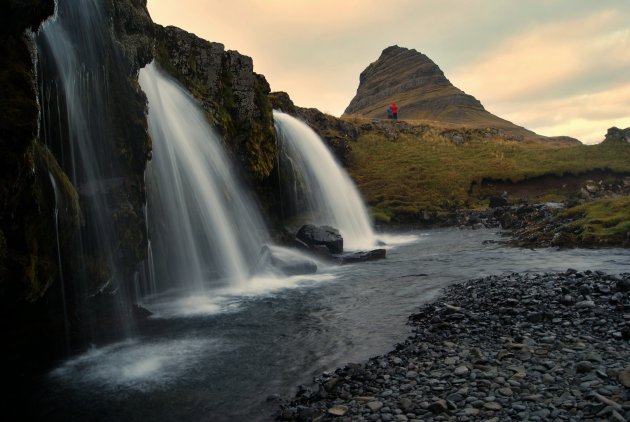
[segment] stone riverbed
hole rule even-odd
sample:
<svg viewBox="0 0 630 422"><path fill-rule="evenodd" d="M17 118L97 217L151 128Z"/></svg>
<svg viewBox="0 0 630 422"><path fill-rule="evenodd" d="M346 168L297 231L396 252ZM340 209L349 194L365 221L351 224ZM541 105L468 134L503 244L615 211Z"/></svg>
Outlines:
<svg viewBox="0 0 630 422"><path fill-rule="evenodd" d="M281 403L276 419L291 421L525 421L630 421L630 274L614 275L569 269L562 273L516 273L475 279L445 288L443 295L408 318L414 333L391 352L362 363L352 363L316 378L314 388L300 387L294 399Z"/></svg>

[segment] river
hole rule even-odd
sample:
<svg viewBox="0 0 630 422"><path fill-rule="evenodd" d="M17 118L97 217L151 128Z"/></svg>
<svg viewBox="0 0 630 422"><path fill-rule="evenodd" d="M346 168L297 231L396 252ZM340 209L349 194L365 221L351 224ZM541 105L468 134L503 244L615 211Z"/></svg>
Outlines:
<svg viewBox="0 0 630 422"><path fill-rule="evenodd" d="M188 298L174 305L166 298L157 298L147 305L157 313L139 327L133 339L96 348L64 362L34 383L34 408L41 420L150 421L211 421L270 420L278 405L266 398L271 395L291 396L299 384L309 384L314 376L350 362L358 362L390 350L409 335L406 319L422 304L433 299L449 284L488 275L515 272L554 272L574 268L578 270L599 270L616 274L630 271L630 249L535 249L509 248L493 242L502 238L497 230L440 229L407 233L393 237L383 236L401 244L389 248L386 260L343 266L323 267L314 278L296 277L282 283L261 283L264 287L235 292L224 292L203 298Z"/></svg>

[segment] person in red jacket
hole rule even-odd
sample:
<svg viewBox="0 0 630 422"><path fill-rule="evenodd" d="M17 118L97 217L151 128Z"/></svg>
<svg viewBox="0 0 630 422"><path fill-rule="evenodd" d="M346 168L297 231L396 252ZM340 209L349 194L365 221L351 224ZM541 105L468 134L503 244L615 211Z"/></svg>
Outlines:
<svg viewBox="0 0 630 422"><path fill-rule="evenodd" d="M394 120L397 120L397 117L398 111L396 103L395 102L391 104L391 106L392 116Z"/></svg>

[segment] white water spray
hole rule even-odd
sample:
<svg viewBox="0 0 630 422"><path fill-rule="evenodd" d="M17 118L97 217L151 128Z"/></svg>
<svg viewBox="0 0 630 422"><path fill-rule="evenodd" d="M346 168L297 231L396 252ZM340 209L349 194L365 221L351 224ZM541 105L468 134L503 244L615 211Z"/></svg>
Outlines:
<svg viewBox="0 0 630 422"><path fill-rule="evenodd" d="M297 177L301 178L306 210L313 223L330 225L339 229L344 239L344 249L356 250L372 248L377 242L367 210L353 181L338 163L320 138L308 125L285 113L274 111L276 130L281 141L281 148L291 161Z"/></svg>

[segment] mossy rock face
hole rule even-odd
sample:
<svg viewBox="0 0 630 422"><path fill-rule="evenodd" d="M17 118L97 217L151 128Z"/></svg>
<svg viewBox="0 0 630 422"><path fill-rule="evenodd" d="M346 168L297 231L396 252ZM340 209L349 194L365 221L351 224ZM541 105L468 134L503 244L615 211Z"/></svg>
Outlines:
<svg viewBox="0 0 630 422"><path fill-rule="evenodd" d="M263 76L254 73L252 59L235 51L225 51L223 45L206 41L178 28L157 26L156 35L156 58L161 67L187 89L198 101L207 114L210 124L217 129L222 136L227 147L243 169L247 179L253 183L259 183L270 177L275 164L276 144L272 111L268 96L270 90L267 82Z"/></svg>
<svg viewBox="0 0 630 422"><path fill-rule="evenodd" d="M52 261L46 238L50 231L50 221L42 216L47 207L39 193L46 189L40 185L32 149L33 141L37 135L39 111L35 87L35 71L33 67L34 40L25 34L25 30L36 30L44 19L54 12L54 2L44 0L10 1L3 8L0 20L0 115L0 285L3 292L17 292L16 296L2 295L2 303L40 296L51 282L50 276L29 278L29 274L39 273L55 275L57 264L49 265Z"/></svg>
<svg viewBox="0 0 630 422"><path fill-rule="evenodd" d="M602 199L575 206L536 218L529 216L521 223L522 227L512 233L513 239L509 242L518 246L533 247L630 247L630 196L624 196L613 199Z"/></svg>
<svg viewBox="0 0 630 422"><path fill-rule="evenodd" d="M360 133L359 127L355 124L326 114L314 108L303 108L295 105L286 92L274 92L269 94L269 98L272 108L291 115L304 122L313 129L328 146L336 157L344 166L348 166L352 149L352 144L357 141Z"/></svg>
<svg viewBox="0 0 630 422"><path fill-rule="evenodd" d="M61 270L58 266L60 254L72 248L73 240L82 222L82 217L78 195L74 187L53 156L46 146L37 141L33 141L27 152L33 170L30 196L34 199L34 205L27 210L25 216L25 234L24 241L28 251L24 273L24 281L26 285L25 293L27 300L34 301L44 296L49 287L59 278Z"/></svg>
<svg viewBox="0 0 630 422"><path fill-rule="evenodd" d="M93 31L94 35L89 46L76 41L77 54L86 56L84 70L90 82L78 90L79 99L67 99L63 90L56 90L57 86L63 87L63 78L54 62L54 51L49 50L45 38L41 44L40 81L42 92L52 92L41 101L45 109L46 122L42 136L66 173L72 174L81 194L79 198L85 221L79 234L82 246L63 251L73 264L71 274L84 274L81 278L99 279L80 266L82 260L99 260L101 255L113 255L106 260L111 267L109 271L117 276L117 282L125 283L130 281L139 264L146 256L146 226L144 214L145 194L144 173L151 151L146 118L146 98L137 80L138 70L152 59L154 25L142 0L107 0L98 4L101 14L95 15L85 30ZM87 111L81 116L88 131L76 130L64 111L67 107L66 101L78 101ZM69 29L72 25L87 26L88 22L70 23L65 20L71 14L71 5L61 3L59 9L58 24ZM74 149L81 152L74 164L67 151L71 142ZM88 108L89 98L98 98Z"/></svg>
<svg viewBox="0 0 630 422"><path fill-rule="evenodd" d="M44 296L48 289L58 277L60 271L58 267L60 250L70 248L74 237L81 223L81 213L77 193L66 175L59 166L55 158L45 146L37 141L32 141L24 156L24 164L29 170L17 181L20 188L14 199L16 207L11 210L11 216L4 215L3 219L10 223L6 232L8 239L3 231L0 241L0 283L13 283L13 291L21 291L20 296L28 301L34 301Z"/></svg>

